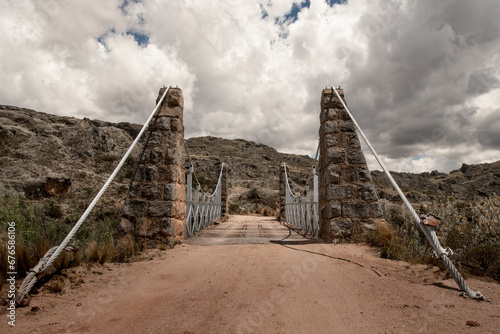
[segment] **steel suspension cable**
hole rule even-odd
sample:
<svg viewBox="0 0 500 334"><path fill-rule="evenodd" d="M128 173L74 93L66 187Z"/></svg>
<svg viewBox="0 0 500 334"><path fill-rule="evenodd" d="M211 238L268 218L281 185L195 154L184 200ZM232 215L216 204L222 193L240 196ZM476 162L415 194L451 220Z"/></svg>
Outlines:
<svg viewBox="0 0 500 334"><path fill-rule="evenodd" d="M426 236L437 255L443 262L459 287L463 291L471 298L483 300L484 298L480 291L472 291L450 260L442 247L439 247L440 244L435 233L431 233L423 224L420 218L388 170L383 162L378 155L352 114L350 110L338 92L334 87L330 87L335 93L348 114L370 150L388 178L392 185L398 193L401 198L414 218L416 223Z"/></svg>
<svg viewBox="0 0 500 334"><path fill-rule="evenodd" d="M54 262L70 241L74 236L92 210L109 186L139 141L146 129L167 95L171 87L171 85L164 93L139 133L119 163L106 182L77 222L70 232L48 259L46 255L40 262L28 275L23 282L16 296L16 301L20 302L31 289L38 279L36 274L41 273L48 269Z"/></svg>
<svg viewBox="0 0 500 334"><path fill-rule="evenodd" d="M196 173L196 169L195 171L194 166L191 159L188 148L186 144L186 141L184 141L184 146L189 162L190 166L194 167L193 168L193 173L195 177L195 179L197 183L198 186L199 184L201 188L201 185L198 179Z"/></svg>

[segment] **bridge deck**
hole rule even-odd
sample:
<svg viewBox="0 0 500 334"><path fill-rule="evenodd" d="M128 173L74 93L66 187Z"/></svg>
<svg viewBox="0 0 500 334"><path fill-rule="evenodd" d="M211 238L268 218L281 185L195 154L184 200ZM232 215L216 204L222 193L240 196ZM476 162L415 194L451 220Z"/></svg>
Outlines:
<svg viewBox="0 0 500 334"><path fill-rule="evenodd" d="M186 243L197 245L204 245L208 246L213 245L250 244L265 244L272 241L291 240L308 240L290 230L285 226L281 224L275 219L270 217L250 216L231 216L228 221L222 223L196 233L196 235L187 239Z"/></svg>

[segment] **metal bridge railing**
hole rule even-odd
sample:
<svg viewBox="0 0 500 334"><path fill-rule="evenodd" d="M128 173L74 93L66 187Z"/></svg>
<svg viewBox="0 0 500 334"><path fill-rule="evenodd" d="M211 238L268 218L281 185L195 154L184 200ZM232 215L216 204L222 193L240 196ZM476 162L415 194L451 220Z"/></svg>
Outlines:
<svg viewBox="0 0 500 334"><path fill-rule="evenodd" d="M186 193L186 236L190 236L199 231L209 226L212 226L215 220L221 218L222 202L222 188L221 184L222 180L222 174L224 167L222 163L221 170L215 190L211 195L207 195L201 191L199 182L193 192L192 179L194 171L194 167L191 165L187 176Z"/></svg>
<svg viewBox="0 0 500 334"><path fill-rule="evenodd" d="M308 234L318 237L319 231L319 218L318 214L319 208L318 183L318 176L314 165L312 169L313 179L313 191L312 195L307 184L306 187L306 196L304 197L300 195L295 195L291 189L288 176L286 163L283 163L285 174L285 219L286 223L302 230Z"/></svg>

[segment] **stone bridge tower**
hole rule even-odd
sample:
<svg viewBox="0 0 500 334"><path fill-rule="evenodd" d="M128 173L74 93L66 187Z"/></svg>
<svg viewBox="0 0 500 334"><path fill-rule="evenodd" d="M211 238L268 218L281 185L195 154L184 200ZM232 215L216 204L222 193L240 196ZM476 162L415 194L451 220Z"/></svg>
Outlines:
<svg viewBox="0 0 500 334"><path fill-rule="evenodd" d="M184 133L183 120L183 95L180 88L171 88L149 126L145 135L145 143L136 168L123 209L121 227L125 233L130 234L151 244L167 242L167 238L183 237L185 233L185 173L182 166L183 162ZM161 88L157 100L161 98L167 88Z"/></svg>
<svg viewBox="0 0 500 334"><path fill-rule="evenodd" d="M379 202L379 198L366 163L356 131L355 125L333 90L327 88L322 91L319 135L320 139L319 184L319 214L320 236L324 239L342 239L355 240L359 239L366 229L376 228L377 221L382 219L383 212ZM343 99L343 90L338 90L339 94Z"/></svg>

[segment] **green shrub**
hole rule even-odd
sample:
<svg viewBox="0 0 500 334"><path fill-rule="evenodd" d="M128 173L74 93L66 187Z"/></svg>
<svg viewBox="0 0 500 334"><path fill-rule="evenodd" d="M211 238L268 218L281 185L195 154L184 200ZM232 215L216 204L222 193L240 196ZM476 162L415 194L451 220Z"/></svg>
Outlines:
<svg viewBox="0 0 500 334"><path fill-rule="evenodd" d="M421 213L427 212L435 214L442 219L436 230L439 239L443 247L450 247L454 252L453 261L476 275L487 275L500 281L500 197L496 195L467 205L462 202L457 202L453 197L442 201L436 201L427 206L420 205ZM424 263L433 263L429 256L431 249L429 243L414 221L406 208L402 205L384 202L384 218L389 222L392 233L384 232L382 228L367 233L366 239L368 243L381 249L381 255L386 258Z"/></svg>

